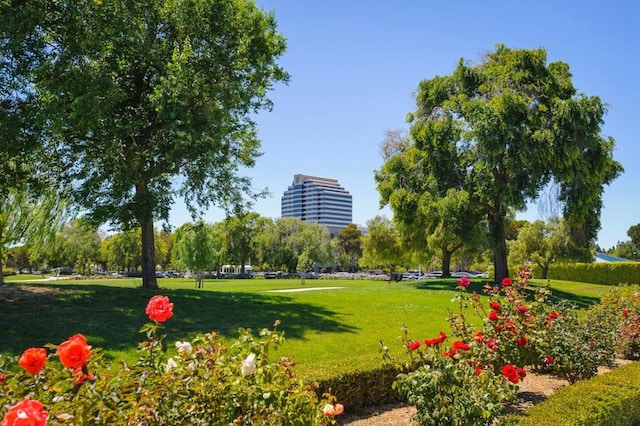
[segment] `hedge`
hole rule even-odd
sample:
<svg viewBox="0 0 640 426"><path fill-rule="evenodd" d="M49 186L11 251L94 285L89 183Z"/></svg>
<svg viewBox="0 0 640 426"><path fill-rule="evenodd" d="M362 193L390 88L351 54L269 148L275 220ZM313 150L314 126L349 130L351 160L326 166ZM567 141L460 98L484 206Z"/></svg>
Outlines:
<svg viewBox="0 0 640 426"><path fill-rule="evenodd" d="M379 368L374 369L345 373L337 376L320 379L318 382L318 387L316 391L319 396L326 392L336 396L337 400L356 413L368 407L391 403L395 403L404 401L396 390L392 388L392 384L396 379L397 375L404 371L394 368Z"/></svg>
<svg viewBox="0 0 640 426"><path fill-rule="evenodd" d="M527 410L521 415L512 415L505 418L500 424L506 425L535 426L589 425L631 426L640 424L640 362L634 362L627 365L620 367L609 373L597 376L557 390L549 399Z"/></svg>
<svg viewBox="0 0 640 426"><path fill-rule="evenodd" d="M592 263L552 263L549 268L547 279L579 282L608 285L631 284L636 284L640 283L640 262L596 262ZM533 272L533 278L541 278L541 268L535 264ZM509 273L514 277L518 275L515 269Z"/></svg>

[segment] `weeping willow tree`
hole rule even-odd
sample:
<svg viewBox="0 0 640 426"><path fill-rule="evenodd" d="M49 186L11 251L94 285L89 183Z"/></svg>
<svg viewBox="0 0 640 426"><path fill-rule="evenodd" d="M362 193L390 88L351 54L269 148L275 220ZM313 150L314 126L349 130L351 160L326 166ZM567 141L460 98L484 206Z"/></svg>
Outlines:
<svg viewBox="0 0 640 426"><path fill-rule="evenodd" d="M52 187L42 193L35 195L27 191L10 190L0 198L0 285L4 282L3 267L6 261L7 250L11 247L20 244L24 244L30 246L30 256L45 252L54 240L57 231L63 228L72 213L64 196L65 192Z"/></svg>

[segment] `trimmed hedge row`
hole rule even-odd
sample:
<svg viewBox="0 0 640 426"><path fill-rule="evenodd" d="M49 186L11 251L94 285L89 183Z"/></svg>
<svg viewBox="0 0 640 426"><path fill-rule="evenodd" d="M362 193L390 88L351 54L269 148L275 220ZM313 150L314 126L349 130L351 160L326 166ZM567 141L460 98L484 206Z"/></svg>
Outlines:
<svg viewBox="0 0 640 426"><path fill-rule="evenodd" d="M596 262L592 263L554 263L550 265L547 278L550 279L581 282L588 283L609 285L630 284L636 284L640 283L640 262ZM533 270L534 278L541 278L541 268L536 265ZM518 274L513 270L510 275L515 276Z"/></svg>
<svg viewBox="0 0 640 426"><path fill-rule="evenodd" d="M640 362L633 363L620 367L609 373L597 376L557 390L549 399L527 410L524 414L508 416L500 423L505 425L534 426L582 425L587 426L593 425L628 426L640 425Z"/></svg>
<svg viewBox="0 0 640 426"><path fill-rule="evenodd" d="M392 388L392 384L396 379L397 375L403 372L399 369L391 368L380 368L368 370L352 372L318 380L318 388L316 392L319 396L327 392L335 396L337 400L350 410L357 412L369 407L384 404L401 402L404 401L396 390Z"/></svg>

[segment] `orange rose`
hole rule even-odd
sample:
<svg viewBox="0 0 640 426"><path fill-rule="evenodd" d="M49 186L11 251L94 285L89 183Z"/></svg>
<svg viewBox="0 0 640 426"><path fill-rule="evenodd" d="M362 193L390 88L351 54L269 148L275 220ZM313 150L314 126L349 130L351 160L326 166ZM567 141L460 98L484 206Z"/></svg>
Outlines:
<svg viewBox="0 0 640 426"><path fill-rule="evenodd" d="M10 408L2 421L1 426L17 426L22 425L45 426L48 418L48 413L43 410L43 405L39 401L33 400L33 401L26 397L23 401Z"/></svg>
<svg viewBox="0 0 640 426"><path fill-rule="evenodd" d="M165 296L157 295L152 297L149 301L147 306L145 312L149 317L152 321L161 322L165 321L173 316L173 303L170 303L169 298Z"/></svg>
<svg viewBox="0 0 640 426"><path fill-rule="evenodd" d="M22 354L19 360L19 365L26 371L31 374L35 375L40 373L46 362L47 358L47 354L46 349L42 348L29 348Z"/></svg>
<svg viewBox="0 0 640 426"><path fill-rule="evenodd" d="M76 334L58 346L57 352L61 362L64 366L71 369L75 369L83 367L90 358L91 354L90 352L91 346L87 345L86 338L80 334Z"/></svg>

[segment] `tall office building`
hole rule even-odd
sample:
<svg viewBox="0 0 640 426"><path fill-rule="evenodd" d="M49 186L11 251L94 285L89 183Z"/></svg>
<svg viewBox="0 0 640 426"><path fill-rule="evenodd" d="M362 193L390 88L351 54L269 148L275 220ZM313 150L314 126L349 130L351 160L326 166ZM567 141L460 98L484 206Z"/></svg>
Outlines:
<svg viewBox="0 0 640 426"><path fill-rule="evenodd" d="M332 236L336 235L349 224L352 223L352 195L341 186L337 180L300 174L296 174L292 184L283 194L281 204L281 217L295 217L304 221L318 223L326 226Z"/></svg>

